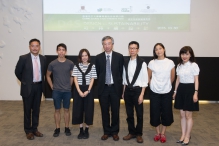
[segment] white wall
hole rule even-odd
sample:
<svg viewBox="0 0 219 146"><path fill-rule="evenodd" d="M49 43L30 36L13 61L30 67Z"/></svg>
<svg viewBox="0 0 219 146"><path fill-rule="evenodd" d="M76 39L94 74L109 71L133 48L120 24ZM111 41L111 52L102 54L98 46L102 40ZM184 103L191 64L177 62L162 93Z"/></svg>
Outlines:
<svg viewBox="0 0 219 146"><path fill-rule="evenodd" d="M15 66L17 62L20 55L25 54L29 52L29 40L33 38L37 38L42 41L42 0L0 0L0 57L0 100L21 100L20 91L20 83L15 76L14 72Z"/></svg>
<svg viewBox="0 0 219 146"><path fill-rule="evenodd" d="M127 32L121 33L111 32L85 33L87 32L79 33L74 33L70 32L67 36L61 37L49 37L49 41L45 42L45 47L46 49L41 52L52 49L51 53L45 55L51 55L55 54L55 48L58 43L63 42L68 45L69 55L75 54L76 56L81 48L85 47L91 50L91 54L95 55L100 52L102 47L100 42L102 37L106 35L110 35L114 37L115 41L115 50L121 47L120 52L127 56L127 45L130 40L138 40L141 46L141 51L140 55L145 56L152 56L152 48L155 43L161 42L166 46L168 56L177 56L179 49L185 45L191 45L195 51L196 56L203 57L218 57L219 55L218 43L219 39L219 0L191 0L191 32L138 32L140 33L135 32L131 34ZM14 74L14 69L20 55L24 54L29 52L28 45L29 39L36 38L43 40L42 25L42 0L0 0L0 100L21 100L20 93L20 86ZM48 42L52 42L51 46L47 46Z"/></svg>

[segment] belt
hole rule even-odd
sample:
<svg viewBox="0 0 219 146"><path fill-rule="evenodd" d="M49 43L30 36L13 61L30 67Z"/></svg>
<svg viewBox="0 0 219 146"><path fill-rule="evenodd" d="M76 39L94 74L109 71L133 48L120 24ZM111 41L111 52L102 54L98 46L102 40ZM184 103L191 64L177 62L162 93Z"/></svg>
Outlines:
<svg viewBox="0 0 219 146"><path fill-rule="evenodd" d="M134 90L140 88L142 87L138 86L131 87L125 86L130 90Z"/></svg>
<svg viewBox="0 0 219 146"><path fill-rule="evenodd" d="M37 82L33 82L33 84L41 84L43 82L41 81Z"/></svg>
<svg viewBox="0 0 219 146"><path fill-rule="evenodd" d="M104 85L110 87L114 85L115 84L106 84Z"/></svg>

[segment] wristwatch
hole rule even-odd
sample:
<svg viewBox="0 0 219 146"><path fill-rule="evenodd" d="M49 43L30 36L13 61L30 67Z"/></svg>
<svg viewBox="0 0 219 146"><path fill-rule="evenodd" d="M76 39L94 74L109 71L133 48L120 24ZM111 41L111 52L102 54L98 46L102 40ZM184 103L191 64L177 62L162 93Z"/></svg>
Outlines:
<svg viewBox="0 0 219 146"><path fill-rule="evenodd" d="M89 94L90 92L90 90L86 90L88 91Z"/></svg>

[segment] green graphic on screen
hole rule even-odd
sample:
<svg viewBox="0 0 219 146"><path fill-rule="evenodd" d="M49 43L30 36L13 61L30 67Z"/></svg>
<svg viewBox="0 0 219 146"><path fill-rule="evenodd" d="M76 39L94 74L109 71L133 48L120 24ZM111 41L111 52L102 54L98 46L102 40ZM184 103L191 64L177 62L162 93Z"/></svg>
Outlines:
<svg viewBox="0 0 219 146"><path fill-rule="evenodd" d="M189 31L190 27L190 0L180 0L176 1L172 0L152 0L154 1L146 0L112 0L108 2L104 2L100 0L85 0L80 2L73 0L64 0L61 2L58 0L44 0L44 31Z"/></svg>

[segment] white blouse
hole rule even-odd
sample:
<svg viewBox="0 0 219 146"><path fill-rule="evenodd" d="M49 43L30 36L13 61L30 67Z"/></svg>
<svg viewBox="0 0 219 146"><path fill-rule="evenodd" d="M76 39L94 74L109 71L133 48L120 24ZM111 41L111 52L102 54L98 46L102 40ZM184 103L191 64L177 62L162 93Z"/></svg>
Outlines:
<svg viewBox="0 0 219 146"><path fill-rule="evenodd" d="M180 84L181 83L194 83L194 76L199 75L199 72L200 70L198 66L194 61L192 64L189 60L188 62L184 64L178 65L176 70L177 74L179 77Z"/></svg>
<svg viewBox="0 0 219 146"><path fill-rule="evenodd" d="M150 83L150 88L153 92L161 94L169 93L172 87L171 78L171 71L174 67L175 65L171 59L166 58L162 60L154 59L150 61L148 67L152 72L152 77Z"/></svg>
<svg viewBox="0 0 219 146"><path fill-rule="evenodd" d="M144 62L143 61L142 67L136 81L133 86L147 87L148 85L148 79L147 64ZM128 72L129 82L131 83L134 76L135 71L136 69L137 63L136 59L132 60L130 59L128 66ZM127 84L126 75L126 71L124 67L123 68L123 85L129 85Z"/></svg>

